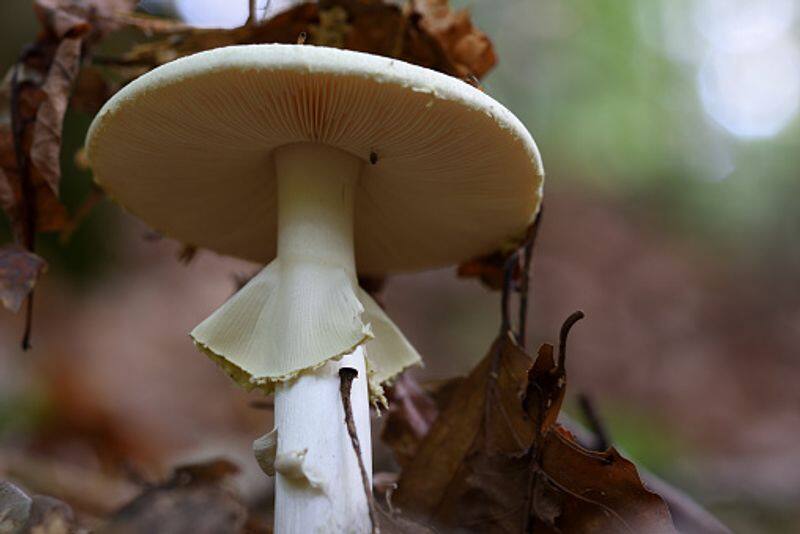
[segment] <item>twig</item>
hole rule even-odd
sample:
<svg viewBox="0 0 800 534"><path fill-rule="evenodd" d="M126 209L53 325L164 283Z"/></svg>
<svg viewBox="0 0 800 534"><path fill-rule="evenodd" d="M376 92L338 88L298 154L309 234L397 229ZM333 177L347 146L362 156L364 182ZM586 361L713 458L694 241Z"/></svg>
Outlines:
<svg viewBox="0 0 800 534"><path fill-rule="evenodd" d="M564 321L560 331L557 368L563 372L565 369L567 339L570 331L574 324L585 317L585 315L581 310L574 312Z"/></svg>
<svg viewBox="0 0 800 534"><path fill-rule="evenodd" d="M503 284L501 296L501 335L511 330L511 323L509 309L509 302L512 291L516 291L519 295L519 308L517 313L518 321L518 332L513 333L516 341L521 347L525 348L527 314L529 297L529 274L534 248L540 225L543 210L540 208L533 223L530 227L523 243L505 261L503 267ZM519 283L515 283L515 278L519 274ZM522 257L522 266L520 266L520 257Z"/></svg>
<svg viewBox="0 0 800 534"><path fill-rule="evenodd" d="M523 247L523 253L524 257L520 291L519 320L519 333L517 337L519 345L524 348L526 343L526 329L528 306L530 270L535 245L542 219L544 209L542 205L535 219L525 243Z"/></svg>
<svg viewBox="0 0 800 534"><path fill-rule="evenodd" d="M509 303L513 282L514 269L518 261L519 253L518 249L505 260L503 271L503 284L501 296L501 335L511 330L511 325L509 313Z"/></svg>
<svg viewBox="0 0 800 534"><path fill-rule="evenodd" d="M373 534L379 534L379 529L376 516L374 499L371 488L368 475L362 457L360 442L357 433L353 416L350 395L351 397L352 382L359 375L356 369L348 367L343 367L339 370L340 382L340 393L344 410L346 427L356 456L368 505L369 513Z"/></svg>
<svg viewBox="0 0 800 534"><path fill-rule="evenodd" d="M249 406L252 408L262 410L274 410L274 399L257 399L259 400L254 400L249 403Z"/></svg>
<svg viewBox="0 0 800 534"><path fill-rule="evenodd" d="M257 10L257 0L249 0L248 11L249 15L245 25L251 25L256 23L258 19Z"/></svg>
<svg viewBox="0 0 800 534"><path fill-rule="evenodd" d="M610 439L605 424L601 419L590 397L584 393L579 393L578 398L579 406L585 418L590 431L593 433L595 439L591 448L598 451L604 451L608 449L610 445Z"/></svg>
<svg viewBox="0 0 800 534"><path fill-rule="evenodd" d="M21 347L23 351L28 351L31 347L30 341L32 334L33 305L34 299L34 291L32 288L28 295L26 303L25 319L23 335L21 342Z"/></svg>

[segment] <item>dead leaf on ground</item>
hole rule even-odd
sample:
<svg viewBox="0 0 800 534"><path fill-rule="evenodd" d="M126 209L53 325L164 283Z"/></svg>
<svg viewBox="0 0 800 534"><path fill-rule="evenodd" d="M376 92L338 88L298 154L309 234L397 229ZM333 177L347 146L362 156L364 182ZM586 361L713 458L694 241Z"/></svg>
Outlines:
<svg viewBox="0 0 800 534"><path fill-rule="evenodd" d="M386 505L378 505L376 508L376 514L379 531L383 534L436 534L435 530L403 516L399 513L388 510Z"/></svg>
<svg viewBox="0 0 800 534"><path fill-rule="evenodd" d="M474 475L483 469L476 463L499 456L522 456L533 440L533 428L522 405L522 396L527 383L527 372L531 364L530 358L513 343L509 333L496 339L487 355L453 393L451 398L422 442L414 459L403 470L393 502L413 517L419 516L426 521L447 526L478 527L464 524L464 514L475 504L470 496L475 494ZM521 503L519 503L516 524L521 525ZM520 532L518 527L507 532Z"/></svg>
<svg viewBox="0 0 800 534"><path fill-rule="evenodd" d="M416 455L419 443L429 431L431 425L438 415L438 409L434 401L408 373L402 373L386 391L389 404L381 436L381 440L392 449L398 463L403 467L411 462Z"/></svg>
<svg viewBox="0 0 800 534"><path fill-rule="evenodd" d="M0 481L0 532L21 532L30 514L30 510L32 503L32 499L17 486L7 481Z"/></svg>
<svg viewBox="0 0 800 534"><path fill-rule="evenodd" d="M6 533L67 534L75 532L77 526L74 513L70 506L59 500L48 496L38 495L29 496L23 490L8 481L0 481L0 532Z"/></svg>
<svg viewBox="0 0 800 534"><path fill-rule="evenodd" d="M146 489L143 493L113 515L106 525L96 530L100 533L135 534L146 532L157 532L167 534L176 534L190 532L195 534L230 533L243 532L247 521L247 509L236 493L225 486L225 479L237 471L236 466L225 460L213 460L208 462L178 467L170 479L160 485Z"/></svg>
<svg viewBox="0 0 800 534"><path fill-rule="evenodd" d="M46 263L41 257L28 251L21 246L12 244L0 248L0 300L6 308L13 312L18 312L25 299L33 289L41 273L46 270Z"/></svg>
<svg viewBox="0 0 800 534"><path fill-rule="evenodd" d="M404 467L393 502L407 515L438 526L482 532L514 533L523 532L675 532L668 509L661 498L644 487L634 466L613 449L599 453L582 447L556 421L566 387L564 361L567 331L579 316L573 316L562 331L562 341L557 360L552 345L542 345L535 363L517 344L508 331L495 340L488 354L455 389L411 461Z"/></svg>

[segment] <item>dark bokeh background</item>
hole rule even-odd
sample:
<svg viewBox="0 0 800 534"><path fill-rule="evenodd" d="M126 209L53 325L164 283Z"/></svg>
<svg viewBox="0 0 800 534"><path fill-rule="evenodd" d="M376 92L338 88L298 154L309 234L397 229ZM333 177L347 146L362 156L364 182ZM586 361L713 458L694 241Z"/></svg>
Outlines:
<svg viewBox="0 0 800 534"><path fill-rule="evenodd" d="M612 438L635 459L686 490L741 532L787 532L799 529L800 469L800 244L798 109L800 102L800 44L797 34L799 4L793 0L513 0L499 1L456 2L471 9L475 23L492 37L501 62L485 82L486 91L519 115L538 141L547 168L546 215L534 265L529 331L533 343L552 341L567 314L580 307L588 316L574 331L569 366L571 399L578 392L590 393L607 421ZM240 487L257 497L265 485L249 453L250 441L269 427L269 412L248 407L251 400L193 348L186 333L232 293L234 273L252 273L257 267L202 251L188 267L177 263L178 243L145 240L146 228L105 201L66 244L51 235L41 239L40 252L52 264L37 293L34 350L25 354L16 349L23 319L0 310L0 469L41 487L82 494L88 511L99 515L129 494L131 488L117 479L123 465L155 477L177 461L225 453L245 467ZM389 312L427 360L420 379L443 378L466 372L486 351L499 326L499 297L447 270L393 278L384 295ZM0 70L5 71L37 29L27 0L0 2ZM72 163L91 117L69 112L65 129L63 198L73 210L89 191L90 176ZM225 1L145 2L147 9L175 10L190 20L236 24L246 14ZM273 1L273 11L288 3Z"/></svg>

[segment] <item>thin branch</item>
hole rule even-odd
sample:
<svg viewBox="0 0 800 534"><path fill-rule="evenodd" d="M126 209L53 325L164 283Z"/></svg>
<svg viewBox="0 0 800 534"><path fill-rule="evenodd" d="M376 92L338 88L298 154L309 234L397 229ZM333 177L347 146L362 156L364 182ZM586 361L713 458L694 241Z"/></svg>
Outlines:
<svg viewBox="0 0 800 534"><path fill-rule="evenodd" d="M339 370L340 382L340 393L345 416L345 422L352 446L356 455L361 476L364 490L368 505L369 513L373 534L379 534L379 529L375 509L375 504L368 475L363 461L360 441L358 437L352 412L351 397L352 382L359 375L356 369L348 367L343 367Z"/></svg>
<svg viewBox="0 0 800 534"><path fill-rule="evenodd" d="M574 324L585 317L585 314L581 311L575 311L564 322L560 331L557 368L563 372L565 369L565 365L567 341L569 333Z"/></svg>
<svg viewBox="0 0 800 534"><path fill-rule="evenodd" d="M523 246L523 269L521 281L520 294L518 334L518 342L521 347L525 349L526 339L526 328L528 308L529 291L530 271L534 249L540 226L543 214L543 206L541 206Z"/></svg>
<svg viewBox="0 0 800 534"><path fill-rule="evenodd" d="M512 290L515 267L519 257L519 249L506 259L503 270L503 284L501 296L501 335L511 330L511 326L509 310L509 301Z"/></svg>
<svg viewBox="0 0 800 534"><path fill-rule="evenodd" d="M257 0L249 0L248 10L249 14L245 25L251 25L256 24L258 20L257 7Z"/></svg>
<svg viewBox="0 0 800 534"><path fill-rule="evenodd" d="M594 442L591 448L598 451L604 451L608 449L611 442L605 425L598 413L590 397L584 393L580 393L578 396L579 405L590 431L594 434Z"/></svg>
<svg viewBox="0 0 800 534"><path fill-rule="evenodd" d="M26 302L25 321L23 335L21 342L21 347L24 352L31 348L32 325L33 313L34 292L33 288L29 293Z"/></svg>

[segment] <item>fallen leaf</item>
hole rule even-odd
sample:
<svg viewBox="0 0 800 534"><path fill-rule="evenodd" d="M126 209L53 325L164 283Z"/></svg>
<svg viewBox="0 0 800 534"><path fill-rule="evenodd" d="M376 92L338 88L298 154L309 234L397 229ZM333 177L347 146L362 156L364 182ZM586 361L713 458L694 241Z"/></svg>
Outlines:
<svg viewBox="0 0 800 534"><path fill-rule="evenodd" d="M23 302L33 289L41 273L46 270L46 263L42 258L18 245L11 244L0 248L0 300L6 308L15 313L19 311Z"/></svg>
<svg viewBox="0 0 800 534"><path fill-rule="evenodd" d="M230 489L225 486L225 479L237 471L237 467L225 460L213 460L209 462L178 467L170 478L162 484L149 488L113 515L97 532L118 534L152 532L175 534L191 532L195 534L230 533L243 532L247 519L247 509L238 496Z"/></svg>
<svg viewBox="0 0 800 534"><path fill-rule="evenodd" d="M69 2L62 0L35 0L33 4L35 12L43 28L53 34L55 38L62 39L69 35L83 34L89 31L90 25L83 11L83 6L76 2Z"/></svg>
<svg viewBox="0 0 800 534"><path fill-rule="evenodd" d="M155 67L181 57L212 48L239 44L272 43L296 44L300 35L305 35L309 44L332 46L397 58L462 78L468 74L479 78L487 72L495 62L493 48L487 37L473 26L466 11L454 12L447 6L447 2L439 2L435 9L426 5L417 10L402 9L398 6L381 0L323 0L318 3L306 3L295 6L267 20L231 29L205 29L189 28L184 25L164 26L164 38L135 46L122 57L97 59L105 66L115 70L122 80L130 80ZM116 18L121 22L130 22L130 16ZM481 48L480 59L474 51ZM78 98L83 89L79 87Z"/></svg>
<svg viewBox="0 0 800 534"><path fill-rule="evenodd" d="M71 507L65 503L52 497L41 495L30 496L18 487L7 481L0 481L0 533L62 534L70 534L76 531L77 524L75 519L75 515Z"/></svg>
<svg viewBox="0 0 800 534"><path fill-rule="evenodd" d="M505 333L494 342L488 354L452 394L451 398L422 442L414 459L402 472L398 489L393 500L404 511L434 523L449 526L463 526L464 515L469 507L465 501L474 489L471 481L481 460L499 455L522 456L533 442L534 430L522 405L522 397L527 384L527 372L533 362L513 341L510 333ZM521 525L522 512L518 510L518 524Z"/></svg>
<svg viewBox="0 0 800 534"><path fill-rule="evenodd" d="M460 77L469 77L482 78L497 62L497 58L492 44L487 35L476 28L472 23L469 13L466 9L456 10L450 8L448 0L413 0L412 5L413 12L419 16L414 19L418 21L418 26L434 39L442 49Z"/></svg>
<svg viewBox="0 0 800 534"><path fill-rule="evenodd" d="M416 455L419 444L428 433L431 425L436 419L439 413L435 402L407 372L401 374L386 391L389 406L381 435L381 440L392 449L398 463L403 467L411 462Z"/></svg>
<svg viewBox="0 0 800 534"><path fill-rule="evenodd" d="M390 511L386 506L380 505L376 507L376 512L378 527L377 531L383 534L435 534L436 530L406 517L395 511Z"/></svg>
<svg viewBox="0 0 800 534"><path fill-rule="evenodd" d="M592 451L583 447L556 422L566 389L565 357L567 332L583 314L573 314L563 326L557 359L551 345L542 345L535 363L517 344L512 334L506 330L493 344L488 354L454 390L413 458L406 461L393 501L408 515L436 526L482 532L514 533L527 532L675 532L665 501L644 487L633 464L623 458L613 448L603 452Z"/></svg>
<svg viewBox="0 0 800 534"><path fill-rule="evenodd" d="M544 208L540 206L538 213L525 232L516 239L512 239L498 247L494 252L465 261L457 267L457 276L467 278L477 278L488 288L496 291L503 290L507 282L512 286L508 288L518 290L522 294L527 294L527 278L530 265L530 259L541 224ZM506 273L510 274L510 279L506 281ZM515 260L513 264L509 265L510 260Z"/></svg>
<svg viewBox="0 0 800 534"><path fill-rule="evenodd" d="M59 500L48 496L36 495L32 497L32 502L28 519L23 530L32 534L71 534L76 532L77 525L74 512L70 506Z"/></svg>
<svg viewBox="0 0 800 534"><path fill-rule="evenodd" d="M0 481L0 532L5 533L10 533L21 532L30 514L30 510L32 505L32 499L19 488L13 484L7 481Z"/></svg>
<svg viewBox="0 0 800 534"><path fill-rule="evenodd" d="M675 533L668 507L661 497L645 488L635 466L623 457L613 447L603 452L591 451L577 444L573 436L558 424L547 435L541 449L541 457L536 462L531 493L538 498L531 503L532 512L529 527L534 532L582 532L590 533L623 532Z"/></svg>
<svg viewBox="0 0 800 534"><path fill-rule="evenodd" d="M506 262L508 261L510 254L502 251L496 251L486 255L469 260L459 265L457 269L457 276L465 278L478 278L486 287L497 291L502 290L505 282L504 277ZM517 280L521 274L518 265L515 265L512 275L512 280Z"/></svg>
<svg viewBox="0 0 800 534"><path fill-rule="evenodd" d="M29 155L32 165L32 170L39 173L42 179L50 188L54 195L58 196L61 173L60 168L60 154L64 116L70 96L71 89L79 71L82 39L78 36L64 39L58 44L45 81L41 89L46 97L37 111Z"/></svg>

